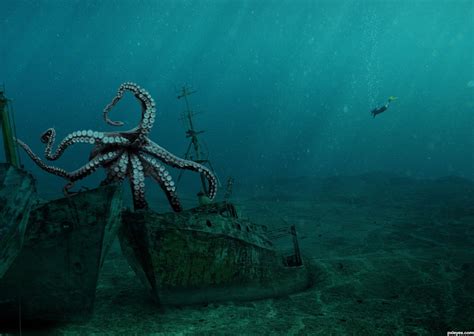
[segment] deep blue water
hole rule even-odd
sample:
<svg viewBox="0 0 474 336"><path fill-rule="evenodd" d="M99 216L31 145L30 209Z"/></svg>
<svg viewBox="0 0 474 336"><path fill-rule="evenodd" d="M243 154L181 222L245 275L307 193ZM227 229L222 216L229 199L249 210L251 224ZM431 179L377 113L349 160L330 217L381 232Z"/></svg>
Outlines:
<svg viewBox="0 0 474 336"><path fill-rule="evenodd" d="M13 102L18 136L40 154L44 151L38 135L54 125L60 138L77 129L110 130L102 120L102 109L111 100L121 82L134 81L149 91L157 102L159 114L151 135L153 141L182 156L187 146L180 114L185 105L176 98L176 89L186 82L198 90L191 98L191 104L200 114L196 116L197 127L207 131L203 136L220 179L232 175L241 181L256 181L263 177L352 174L374 171L388 171L416 177L434 177L453 175L474 178L474 88L468 83L474 79L474 1L444 1L160 1L17 1L1 0L0 5L0 78ZM71 171L86 162L91 145L76 145L56 164ZM112 112L112 118L126 121L130 127L138 122L139 106L130 97ZM63 183L59 178L47 177L22 153L25 165L44 183ZM390 94L398 97L389 110L373 119L369 111L385 102Z"/></svg>

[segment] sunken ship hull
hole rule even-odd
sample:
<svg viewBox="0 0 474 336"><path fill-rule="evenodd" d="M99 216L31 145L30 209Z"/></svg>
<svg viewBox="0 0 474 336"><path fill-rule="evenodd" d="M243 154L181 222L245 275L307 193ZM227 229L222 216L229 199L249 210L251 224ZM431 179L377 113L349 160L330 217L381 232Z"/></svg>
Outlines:
<svg viewBox="0 0 474 336"><path fill-rule="evenodd" d="M33 177L29 174L22 170L17 168L10 164L0 163L0 278L4 275L20 252L24 235L35 193L35 185Z"/></svg>
<svg viewBox="0 0 474 336"><path fill-rule="evenodd" d="M309 288L312 282L311 272L298 255L284 256L275 250L272 243L261 230L262 228L248 221L239 219L232 204L228 203L216 203L178 213L158 214L150 211L128 212L123 213L123 224L118 232L122 249L131 266L159 304L168 305L182 305L224 301L240 301L282 296Z"/></svg>
<svg viewBox="0 0 474 336"><path fill-rule="evenodd" d="M106 253L118 229L121 213L121 190L115 186L105 186L42 204L32 210L26 227L22 249L0 281L0 320L9 320L18 318L20 310L22 319L35 320L83 320L89 318L92 312L98 275Z"/></svg>

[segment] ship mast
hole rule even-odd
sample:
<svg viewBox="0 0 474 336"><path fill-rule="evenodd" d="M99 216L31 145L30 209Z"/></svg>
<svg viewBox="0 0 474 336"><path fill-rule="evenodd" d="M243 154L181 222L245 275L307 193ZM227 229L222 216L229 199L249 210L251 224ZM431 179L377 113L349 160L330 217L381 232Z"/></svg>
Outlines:
<svg viewBox="0 0 474 336"><path fill-rule="evenodd" d="M207 165L214 173L214 170L210 161L208 158L208 154L204 155L201 145L198 138L198 135L204 133L204 131L197 131L194 126L193 117L196 114L190 107L188 96L196 92L185 85L181 89L176 99L183 99L185 103L185 109L183 112L183 119L186 124L186 137L190 139L190 142L186 151L184 158L187 160L191 160L202 165ZM208 192L208 186L207 186L205 177L201 172L200 176L201 182L201 190L198 196L202 193L207 194ZM177 185L182 177L183 170L180 170L180 173L177 179Z"/></svg>
<svg viewBox="0 0 474 336"><path fill-rule="evenodd" d="M5 89L3 85L0 88L0 123L2 130L2 136L3 140L5 157L7 162L16 167L20 169L20 164L19 157L16 144L14 139L15 135L14 120L11 112L11 108L9 104L10 100L4 95Z"/></svg>

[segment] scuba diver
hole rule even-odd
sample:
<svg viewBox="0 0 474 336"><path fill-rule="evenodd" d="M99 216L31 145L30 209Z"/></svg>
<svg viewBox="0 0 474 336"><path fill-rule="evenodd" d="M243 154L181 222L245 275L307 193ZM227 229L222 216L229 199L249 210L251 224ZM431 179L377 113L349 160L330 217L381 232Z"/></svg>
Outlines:
<svg viewBox="0 0 474 336"><path fill-rule="evenodd" d="M385 105L375 108L371 111L371 113L375 119L375 116L381 113L382 113L387 110L390 105L391 102L398 99L398 98L394 96L390 96L388 99L387 103Z"/></svg>

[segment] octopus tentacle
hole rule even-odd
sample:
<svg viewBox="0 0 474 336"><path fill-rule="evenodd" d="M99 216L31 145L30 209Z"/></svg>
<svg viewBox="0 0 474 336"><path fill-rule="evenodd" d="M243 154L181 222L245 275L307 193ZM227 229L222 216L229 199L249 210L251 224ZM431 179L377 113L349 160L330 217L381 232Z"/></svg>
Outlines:
<svg viewBox="0 0 474 336"><path fill-rule="evenodd" d="M130 157L130 162L132 169L132 171L129 177L131 189L133 197L134 207L137 209L145 209L149 207L145 199L145 180L144 169L142 164L136 155L131 154Z"/></svg>
<svg viewBox="0 0 474 336"><path fill-rule="evenodd" d="M160 177L158 172L155 169L151 168L149 172L149 174L160 186L165 193L166 196L172 208L175 212L180 212L182 211L182 207L178 198L175 192L172 192L168 191L164 181L163 181L162 177Z"/></svg>
<svg viewBox="0 0 474 336"><path fill-rule="evenodd" d="M42 169L50 173L67 179L68 178L68 174L64 169L48 165L45 164L39 157L39 156L34 153L28 145L19 139L16 139L16 141L19 145L19 146L23 148L30 158Z"/></svg>
<svg viewBox="0 0 474 336"><path fill-rule="evenodd" d="M111 110L122 98L125 91L131 91L141 104L142 111L141 112L141 119L139 124L137 127L139 141L144 140L145 136L149 133L154 123L156 113L155 102L149 93L144 89L134 83L123 83L119 88L116 95L108 105L103 109L103 117L107 124L115 126L121 126L125 124L120 121L113 121L107 116Z"/></svg>
<svg viewBox="0 0 474 336"><path fill-rule="evenodd" d="M112 144L130 144L129 140L119 134L99 132L90 130L82 130L73 132L64 138L58 146L54 155L52 152L52 148L54 144L56 133L54 129L50 128L41 136L41 141L46 143L45 156L47 159L51 161L59 159L67 148L71 145L78 143L99 144L97 145Z"/></svg>
<svg viewBox="0 0 474 336"><path fill-rule="evenodd" d="M67 179L68 177L69 182L64 188L65 193L68 193L68 190L71 189L76 181L84 178L92 173L97 170L101 166L109 164L115 160L116 160L118 156L123 152L117 149L117 151L113 151L103 154L96 156L85 165L79 168L72 172L68 173Z"/></svg>
<svg viewBox="0 0 474 336"><path fill-rule="evenodd" d="M80 130L71 133L62 140L53 154L52 152L52 148L54 144L56 133L55 128L50 128L44 132L41 137L41 141L46 144L45 153L45 157L51 161L59 159L67 148L71 145L76 143L103 144L111 143L124 144L130 143L130 141L123 137L118 135L110 135L106 133L89 130Z"/></svg>
<svg viewBox="0 0 474 336"><path fill-rule="evenodd" d="M157 181L164 192L168 200L174 211L178 212L183 210L176 193L176 187L174 182L171 176L167 170L158 161L158 160L150 156L141 153L140 158L145 168L146 168L145 172Z"/></svg>
<svg viewBox="0 0 474 336"><path fill-rule="evenodd" d="M190 160L185 160L180 158L169 152L165 149L150 140L149 139L149 144L141 148L143 151L159 159L163 162L173 167L183 169L191 170L197 172L204 175L208 181L209 185L209 192L208 196L211 200L215 197L217 190L217 179L213 172L208 168L200 164Z"/></svg>
<svg viewBox="0 0 474 336"><path fill-rule="evenodd" d="M47 165L33 152L29 146L19 139L16 139L17 143L21 146L34 162L42 169L48 172L58 176L62 177L71 181L72 182L82 178L88 175L97 169L101 165L111 161L115 159L122 151L109 152L105 154L99 155L94 158L85 165L79 168L72 172L68 172L64 169L52 166Z"/></svg>
<svg viewBox="0 0 474 336"><path fill-rule="evenodd" d="M100 167L106 169L107 177L102 183L122 182L127 176L130 181L135 209L143 209L148 207L145 197L145 176L149 176L156 180L165 193L174 211L178 211L182 209L176 193L176 187L170 175L161 163L165 163L173 167L192 170L198 172L208 180L209 188L209 198L214 198L217 187L217 179L210 169L198 163L180 158L172 154L149 139L148 135L154 123L156 111L154 101L148 92L133 83L124 83L119 88L116 95L103 111L103 115L107 124L118 126L123 125L122 122L110 120L108 115L111 110L122 98L126 90L132 92L141 105L141 118L138 126L125 132L100 132L89 130L75 131L64 138L53 152L53 148L56 136L56 131L52 127L42 134L41 141L46 144L45 157L49 160L56 160L61 157L67 148L76 143L84 143L95 144L89 156L89 162L72 172L56 167L46 165L22 140L17 140L18 144L22 147L38 166L48 172L64 178L70 182L65 186L65 191L72 187L75 181L79 180L94 172Z"/></svg>
<svg viewBox="0 0 474 336"><path fill-rule="evenodd" d="M128 168L129 157L127 153L123 152L120 157L108 167L106 167L107 175L106 179L102 181L101 185L117 182L122 182L126 177L127 172Z"/></svg>
<svg viewBox="0 0 474 336"><path fill-rule="evenodd" d="M67 178L73 182L83 178L89 175L103 165L107 164L115 160L122 152L121 150L112 151L104 154L99 155L95 157L86 164L79 168L69 173Z"/></svg>

